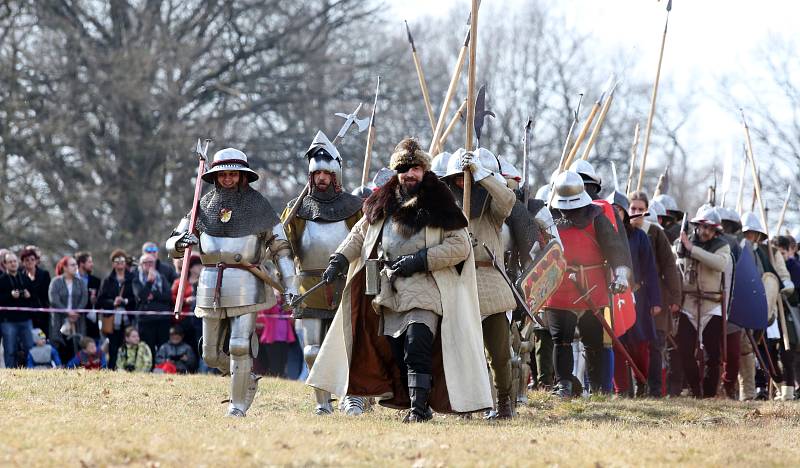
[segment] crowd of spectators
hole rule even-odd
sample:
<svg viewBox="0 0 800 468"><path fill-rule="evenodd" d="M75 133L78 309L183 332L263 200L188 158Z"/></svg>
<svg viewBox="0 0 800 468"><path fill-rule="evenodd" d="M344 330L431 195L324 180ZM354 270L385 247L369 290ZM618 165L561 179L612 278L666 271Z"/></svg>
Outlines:
<svg viewBox="0 0 800 468"><path fill-rule="evenodd" d="M193 316L196 286L203 266L198 255L190 258L188 279L184 289L183 315L176 319L172 313L179 289L181 261L165 262L159 258L159 247L153 242L145 242L140 256L134 258L121 249L114 250L109 257L109 273L103 280L95 275L94 259L88 251L62 257L55 265L53 278L42 264L41 252L34 246L28 246L17 252L0 248L0 347L3 351L1 367L109 369L132 372L193 373L210 371L197 352L202 335L201 320ZM286 318L279 306L259 312L257 330L261 346L255 362L256 370L265 375L297 379L304 373L302 356L291 320Z"/></svg>

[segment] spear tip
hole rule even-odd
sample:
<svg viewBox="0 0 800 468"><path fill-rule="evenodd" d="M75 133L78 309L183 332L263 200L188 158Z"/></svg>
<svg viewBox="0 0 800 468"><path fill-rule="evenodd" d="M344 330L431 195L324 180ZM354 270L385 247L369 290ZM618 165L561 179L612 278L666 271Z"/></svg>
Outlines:
<svg viewBox="0 0 800 468"><path fill-rule="evenodd" d="M668 0L667 6L666 8L667 12L670 12L672 8L672 0Z"/></svg>
<svg viewBox="0 0 800 468"><path fill-rule="evenodd" d="M407 20L404 20L405 25L407 33L407 37L410 44L413 52L416 52L415 44L411 33L410 30Z"/></svg>

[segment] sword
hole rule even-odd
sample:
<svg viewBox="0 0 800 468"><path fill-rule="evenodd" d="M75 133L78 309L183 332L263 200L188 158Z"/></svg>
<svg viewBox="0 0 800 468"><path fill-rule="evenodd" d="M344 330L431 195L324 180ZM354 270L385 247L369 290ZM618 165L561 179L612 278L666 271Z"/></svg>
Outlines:
<svg viewBox="0 0 800 468"><path fill-rule="evenodd" d="M290 308L295 308L301 304L308 296L320 288L328 284L323 280L322 280L302 294L294 297L290 303Z"/></svg>
<svg viewBox="0 0 800 468"><path fill-rule="evenodd" d="M582 296L586 296L586 301L595 316L611 339L616 348L620 351L628 362L635 375L642 381L647 381L647 379L637 366L626 348L614 333L614 332L610 325L606 321L604 316L594 303L588 291L580 285L574 272L568 275L568 276Z"/></svg>
<svg viewBox="0 0 800 468"><path fill-rule="evenodd" d="M482 245L491 259L494 267L501 275L501 276L510 287L514 296L517 301L523 308L527 315L543 328L547 328L538 316L532 313L526 302L524 301L519 292L514 286L504 269L498 264L496 257L489 247L484 242Z"/></svg>

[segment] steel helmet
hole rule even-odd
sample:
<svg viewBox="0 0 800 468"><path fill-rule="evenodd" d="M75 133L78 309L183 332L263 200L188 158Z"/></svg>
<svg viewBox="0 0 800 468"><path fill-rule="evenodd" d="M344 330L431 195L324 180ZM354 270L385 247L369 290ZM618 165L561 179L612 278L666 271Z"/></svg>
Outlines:
<svg viewBox="0 0 800 468"><path fill-rule="evenodd" d="M557 177L554 185L555 195L553 203L553 207L564 210L577 209L588 205L592 203L590 196L586 193L583 180L578 173L571 171L565 171Z"/></svg>
<svg viewBox="0 0 800 468"><path fill-rule="evenodd" d="M258 174L254 171L250 169L246 154L239 150L234 148L226 148L214 153L210 167L202 176L202 180L208 183L215 183L215 173L223 171L230 171L235 170L246 175L248 179L248 183L255 181L259 178Z"/></svg>
<svg viewBox="0 0 800 468"><path fill-rule="evenodd" d="M742 232L757 232L762 234L766 236L767 234L766 230L763 225L759 216L752 212L746 212L741 216Z"/></svg>

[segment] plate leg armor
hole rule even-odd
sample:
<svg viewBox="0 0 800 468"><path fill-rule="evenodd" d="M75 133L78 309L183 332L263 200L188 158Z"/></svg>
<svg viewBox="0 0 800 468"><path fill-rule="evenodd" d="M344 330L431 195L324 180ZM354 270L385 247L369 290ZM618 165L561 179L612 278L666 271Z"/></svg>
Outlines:
<svg viewBox="0 0 800 468"><path fill-rule="evenodd" d="M310 371L313 366L326 332L329 325L330 320L314 319L302 319L302 324L304 339L304 348L303 352L306 363ZM330 393L319 389L314 389L316 404L315 414L320 415L331 414L333 410Z"/></svg>
<svg viewBox="0 0 800 468"><path fill-rule="evenodd" d="M230 374L230 357L224 352L223 347L224 341L227 335L229 323L227 319L222 320L210 318L202 318L202 355L203 359L209 367L216 368L225 375Z"/></svg>
<svg viewBox="0 0 800 468"><path fill-rule="evenodd" d="M256 316L255 312L231 318L231 336L229 345L231 360L231 400L228 416L244 416L252 403L257 389L257 380L252 371L252 339L254 331Z"/></svg>

